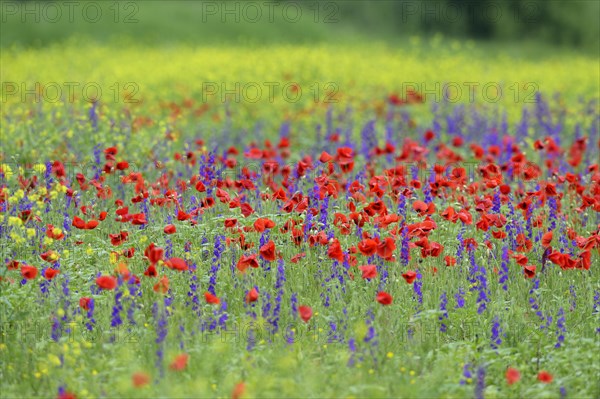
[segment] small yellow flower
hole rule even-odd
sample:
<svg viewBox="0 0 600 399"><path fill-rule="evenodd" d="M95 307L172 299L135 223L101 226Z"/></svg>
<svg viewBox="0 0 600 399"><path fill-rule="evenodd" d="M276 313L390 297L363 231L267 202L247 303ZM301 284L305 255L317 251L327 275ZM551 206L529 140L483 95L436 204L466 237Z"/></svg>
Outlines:
<svg viewBox="0 0 600 399"><path fill-rule="evenodd" d="M59 318L60 317L62 318L65 314L65 313L64 309L60 308L57 310L57 314Z"/></svg>
<svg viewBox="0 0 600 399"><path fill-rule="evenodd" d="M370 374L374 374L374 370L373 369L369 369L368 373Z"/></svg>
<svg viewBox="0 0 600 399"><path fill-rule="evenodd" d="M410 376L414 376L416 374L414 370L410 370L409 374Z"/></svg>
<svg viewBox="0 0 600 399"><path fill-rule="evenodd" d="M56 366L60 366L61 364L61 362L57 355L51 354L49 354L48 357L48 359L50 363L55 365Z"/></svg>
<svg viewBox="0 0 600 399"><path fill-rule="evenodd" d="M33 168L36 172L41 173L45 173L46 171L46 165L42 163L37 163L39 164L35 164Z"/></svg>
<svg viewBox="0 0 600 399"><path fill-rule="evenodd" d="M27 228L26 232L29 239L35 237L36 233L36 230L33 228Z"/></svg>
<svg viewBox="0 0 600 399"><path fill-rule="evenodd" d="M0 164L0 168L7 179L11 177L14 174L11 168L8 164Z"/></svg>
<svg viewBox="0 0 600 399"><path fill-rule="evenodd" d="M20 226L23 224L22 220L18 217L13 216L9 216L9 218L8 222L9 226Z"/></svg>
<svg viewBox="0 0 600 399"><path fill-rule="evenodd" d="M118 254L113 252L111 252L109 256L110 262L111 264L115 264L118 260Z"/></svg>
<svg viewBox="0 0 600 399"><path fill-rule="evenodd" d="M62 234L62 230L59 228L58 227L54 227L52 231L52 234L56 236L60 236L58 235Z"/></svg>
<svg viewBox="0 0 600 399"><path fill-rule="evenodd" d="M393 358L394 354L392 352L388 352L386 356L388 357L386 358L391 358L389 359Z"/></svg>

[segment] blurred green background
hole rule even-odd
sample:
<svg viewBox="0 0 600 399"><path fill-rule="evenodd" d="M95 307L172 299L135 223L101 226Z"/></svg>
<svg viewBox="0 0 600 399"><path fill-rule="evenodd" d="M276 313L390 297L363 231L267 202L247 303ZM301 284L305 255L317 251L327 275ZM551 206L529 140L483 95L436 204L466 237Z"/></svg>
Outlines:
<svg viewBox="0 0 600 399"><path fill-rule="evenodd" d="M238 43L247 44L345 42L364 40L396 41L411 37L439 35L460 39L466 38L507 44L511 43L567 47L597 54L600 48L600 0L478 0L386 1L155 1L44 1L2 0L0 9L1 25L0 46L12 46L39 47L66 40L73 36L103 42L118 40L120 44L127 40L139 44L191 43L196 45Z"/></svg>

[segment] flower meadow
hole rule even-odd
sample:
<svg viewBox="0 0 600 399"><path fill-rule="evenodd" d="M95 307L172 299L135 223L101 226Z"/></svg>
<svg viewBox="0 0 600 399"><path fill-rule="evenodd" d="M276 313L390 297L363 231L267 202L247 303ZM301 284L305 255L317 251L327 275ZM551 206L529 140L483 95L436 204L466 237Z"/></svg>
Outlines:
<svg viewBox="0 0 600 399"><path fill-rule="evenodd" d="M216 75L204 77L214 95L220 73L245 77L242 82L295 82L291 92L306 88L302 101L219 101L176 81L177 67L186 57L174 53L171 65L153 73L147 65L126 65L123 53L108 61L106 48L85 48L105 99L63 98L48 102L48 94L15 95L23 80L29 89L39 80L71 82L66 65L36 71L28 64L54 52L84 65L69 46L62 54L55 48L20 53L4 78L17 83L3 86L0 222L3 262L0 272L1 306L0 372L3 397L288 397L597 398L600 394L597 378L600 372L600 145L598 99L571 87L554 94L565 83L543 79L529 101L431 101L414 85L384 87L395 78L387 72L374 83L353 69L342 55L337 76L330 53L308 50L279 66L271 57L272 75L259 80L242 65L232 65L236 52L221 52L210 64ZM503 64L488 67L476 57L470 69L485 82L490 67L498 77ZM315 68L294 81L294 58ZM401 62L375 48L373 57L388 65ZM139 66L147 72L130 88L123 85ZM307 84L319 76L323 91L316 98ZM437 68L431 64L421 72L415 63L413 73L432 77ZM536 74L548 76L553 62L549 61ZM572 77L585 85L594 79L585 74ZM455 55L444 63L467 61L468 55ZM577 60L588 73L591 67L585 60ZM524 77L513 76L524 87Z"/></svg>

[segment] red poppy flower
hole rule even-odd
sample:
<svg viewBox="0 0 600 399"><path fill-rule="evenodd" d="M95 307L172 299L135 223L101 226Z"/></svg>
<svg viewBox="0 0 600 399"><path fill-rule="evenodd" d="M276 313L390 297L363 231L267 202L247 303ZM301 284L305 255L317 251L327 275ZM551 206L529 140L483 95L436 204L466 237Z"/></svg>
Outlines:
<svg viewBox="0 0 600 399"><path fill-rule="evenodd" d="M170 365L170 369L176 371L180 371L184 370L187 366L189 355L184 353L175 357L175 358Z"/></svg>
<svg viewBox="0 0 600 399"><path fill-rule="evenodd" d="M92 302L93 304L93 299L88 297L81 297L79 301L79 306L86 311L90 309Z"/></svg>
<svg viewBox="0 0 600 399"><path fill-rule="evenodd" d="M153 286L154 291L162 294L166 294L168 292L169 288L169 280L167 276L163 276L159 281L158 283Z"/></svg>
<svg viewBox="0 0 600 399"><path fill-rule="evenodd" d="M261 246L259 251L262 258L268 261L274 261L275 259L275 245L273 241L269 240L267 243L262 246Z"/></svg>
<svg viewBox="0 0 600 399"><path fill-rule="evenodd" d="M220 303L220 299L216 296L209 292L205 292L204 294L206 302L209 304L218 304Z"/></svg>
<svg viewBox="0 0 600 399"><path fill-rule="evenodd" d="M329 258L338 260L339 262L343 262L344 258L344 254L342 251L341 246L338 240L334 238L328 248L327 254Z"/></svg>
<svg viewBox="0 0 600 399"><path fill-rule="evenodd" d="M138 213L136 214L132 214L131 217L131 224L134 225L142 225L147 224L146 215L143 213Z"/></svg>
<svg viewBox="0 0 600 399"><path fill-rule="evenodd" d="M176 227L174 225L170 224L164 227L164 233L167 234L174 234L176 231Z"/></svg>
<svg viewBox="0 0 600 399"><path fill-rule="evenodd" d="M140 388L150 383L150 376L145 373L141 372L137 372L132 375L132 385L136 388Z"/></svg>
<svg viewBox="0 0 600 399"><path fill-rule="evenodd" d="M360 242L359 242L357 246L359 251L365 256L373 256L377 251L377 243L375 240L369 239L364 239Z"/></svg>
<svg viewBox="0 0 600 399"><path fill-rule="evenodd" d="M175 257L165 261L165 265L170 268L179 271L184 271L188 270L188 266L184 260L180 258Z"/></svg>
<svg viewBox="0 0 600 399"><path fill-rule="evenodd" d="M49 268L47 268L44 273L44 277L48 280L52 280L54 277L60 273L60 271L55 269Z"/></svg>
<svg viewBox="0 0 600 399"><path fill-rule="evenodd" d="M96 279L96 283L101 289L108 290L113 290L117 285L117 280L115 277L111 276L101 276Z"/></svg>
<svg viewBox="0 0 600 399"><path fill-rule="evenodd" d="M246 272L244 271L249 267L256 268L260 267L256 258L257 254L247 255L243 255L240 259L237 264L237 268L242 272Z"/></svg>
<svg viewBox="0 0 600 399"><path fill-rule="evenodd" d="M78 229L85 229L86 222L82 219L77 216L74 216L72 223L72 227L73 226Z"/></svg>
<svg viewBox="0 0 600 399"><path fill-rule="evenodd" d="M144 252L144 256L149 260L151 264L155 264L163 258L164 251L161 247L156 247L154 243L151 243L146 249Z"/></svg>
<svg viewBox="0 0 600 399"><path fill-rule="evenodd" d="M28 265L22 265L21 268L21 275L26 279L30 280L34 279L37 275L38 274L38 270L36 267Z"/></svg>
<svg viewBox="0 0 600 399"><path fill-rule="evenodd" d="M553 376L549 373L543 370L538 373L537 378L540 381L547 384L552 382L553 380Z"/></svg>
<svg viewBox="0 0 600 399"><path fill-rule="evenodd" d="M384 241L380 242L377 247L377 254L384 259L388 260L392 258L393 252L396 248L396 246L393 238L389 237L387 237Z"/></svg>
<svg viewBox="0 0 600 399"><path fill-rule="evenodd" d="M20 262L19 262L15 260L10 260L12 261L7 262L7 269L10 270L18 270Z"/></svg>
<svg viewBox="0 0 600 399"><path fill-rule="evenodd" d="M240 208L244 217L247 217L251 215L254 211L252 207L248 204L246 203L244 203L240 205Z"/></svg>
<svg viewBox="0 0 600 399"><path fill-rule="evenodd" d="M526 265L528 266L524 266L524 274L526 277L531 279L531 278L535 277L536 271L536 266L534 265Z"/></svg>
<svg viewBox="0 0 600 399"><path fill-rule="evenodd" d="M447 256L444 258L446 266L450 267L456 265L457 261L457 260L455 257L451 256Z"/></svg>
<svg viewBox="0 0 600 399"><path fill-rule="evenodd" d="M144 271L144 275L150 277L157 277L158 275L156 268L154 264L152 264Z"/></svg>
<svg viewBox="0 0 600 399"><path fill-rule="evenodd" d="M549 247L552 241L553 237L553 231L549 231L543 235L542 238L542 246L546 248Z"/></svg>
<svg viewBox="0 0 600 399"><path fill-rule="evenodd" d="M337 149L336 160L341 169L343 173L348 173L352 171L354 166L354 160L353 149L349 147L343 147Z"/></svg>
<svg viewBox="0 0 600 399"><path fill-rule="evenodd" d="M417 274L415 271L410 270L402 274L402 276L408 284L412 284L416 278Z"/></svg>
<svg viewBox="0 0 600 399"><path fill-rule="evenodd" d="M329 154L327 152L323 151L319 158L319 160L321 163L325 163L329 162L333 160L333 157Z"/></svg>
<svg viewBox="0 0 600 399"><path fill-rule="evenodd" d="M59 255L55 252L51 250L45 252L40 254L40 257L45 261L52 263L56 262L59 258Z"/></svg>
<svg viewBox="0 0 600 399"><path fill-rule="evenodd" d="M247 293L246 298L246 303L249 303L254 302L259 299L259 294L257 290L254 287Z"/></svg>
<svg viewBox="0 0 600 399"><path fill-rule="evenodd" d="M46 236L55 240L61 240L64 238L64 234L60 229L56 229L56 231L55 232L55 227L51 224L47 224L46 232Z"/></svg>
<svg viewBox="0 0 600 399"><path fill-rule="evenodd" d="M224 224L225 228L230 228L235 227L237 223L237 219L233 218L227 218L226 220L225 218Z"/></svg>
<svg viewBox="0 0 600 399"><path fill-rule="evenodd" d="M104 151L105 156L107 160L115 160L114 156L118 153L118 149L117 148L113 146L113 147L106 148Z"/></svg>
<svg viewBox="0 0 600 399"><path fill-rule="evenodd" d="M508 385L511 385L519 381L521 376L519 371L515 368L509 367L506 371L505 377Z"/></svg>
<svg viewBox="0 0 600 399"><path fill-rule="evenodd" d="M393 300L392 296L389 294L385 292L380 292L377 294L376 301L383 305L388 305L392 304Z"/></svg>
<svg viewBox="0 0 600 399"><path fill-rule="evenodd" d="M202 181L198 181L195 185L196 190L200 192L205 192L206 190L206 188Z"/></svg>
<svg viewBox="0 0 600 399"><path fill-rule="evenodd" d="M306 323L310 320L313 314L312 308L308 306L299 306L298 309L299 314L302 320Z"/></svg>
<svg viewBox="0 0 600 399"><path fill-rule="evenodd" d="M241 399L245 389L245 385L244 382L240 382L236 384L232 391L231 396L232 399Z"/></svg>
<svg viewBox="0 0 600 399"><path fill-rule="evenodd" d="M363 265L365 266L360 266L359 268L362 272L362 278L365 279L372 279L376 277L377 275L377 269L375 265Z"/></svg>
<svg viewBox="0 0 600 399"><path fill-rule="evenodd" d="M415 211L420 215L422 216L423 215L427 212L428 208L427 204L425 202L418 200L414 202L412 206Z"/></svg>
<svg viewBox="0 0 600 399"><path fill-rule="evenodd" d="M127 240L128 236L128 233L124 231L119 232L121 233L115 234L109 234L109 237L113 246L117 246L122 244L123 242Z"/></svg>

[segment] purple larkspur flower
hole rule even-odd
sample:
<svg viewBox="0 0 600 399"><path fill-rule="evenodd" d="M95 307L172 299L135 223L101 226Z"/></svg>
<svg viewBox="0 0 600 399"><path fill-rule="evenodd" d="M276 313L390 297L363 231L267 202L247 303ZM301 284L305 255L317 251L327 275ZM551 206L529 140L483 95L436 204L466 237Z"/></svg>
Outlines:
<svg viewBox="0 0 600 399"><path fill-rule="evenodd" d="M493 320L492 328L491 333L492 331L491 340L491 345L492 349L497 349L502 342L502 338L503 332L498 316L495 316Z"/></svg>
<svg viewBox="0 0 600 399"><path fill-rule="evenodd" d="M465 292L462 287L459 287L459 288L458 292L454 296L456 300L456 307L454 308L462 308L465 306L465 302L464 295L465 297Z"/></svg>
<svg viewBox="0 0 600 399"><path fill-rule="evenodd" d="M447 304L448 303L447 299L447 295L445 291L440 295L440 311L443 313L437 319L441 322L440 327L440 332L446 332L447 330L447 325L443 321L448 319Z"/></svg>
<svg viewBox="0 0 600 399"><path fill-rule="evenodd" d="M485 381L485 373L486 375L485 367L480 366L477 370L477 379L475 389L475 398L478 399L483 399L484 397Z"/></svg>
<svg viewBox="0 0 600 399"><path fill-rule="evenodd" d="M555 344L555 348L560 348L562 344L564 341L564 334L566 333L566 329L564 311L562 307L560 307L557 316L556 331L557 339L557 343Z"/></svg>

